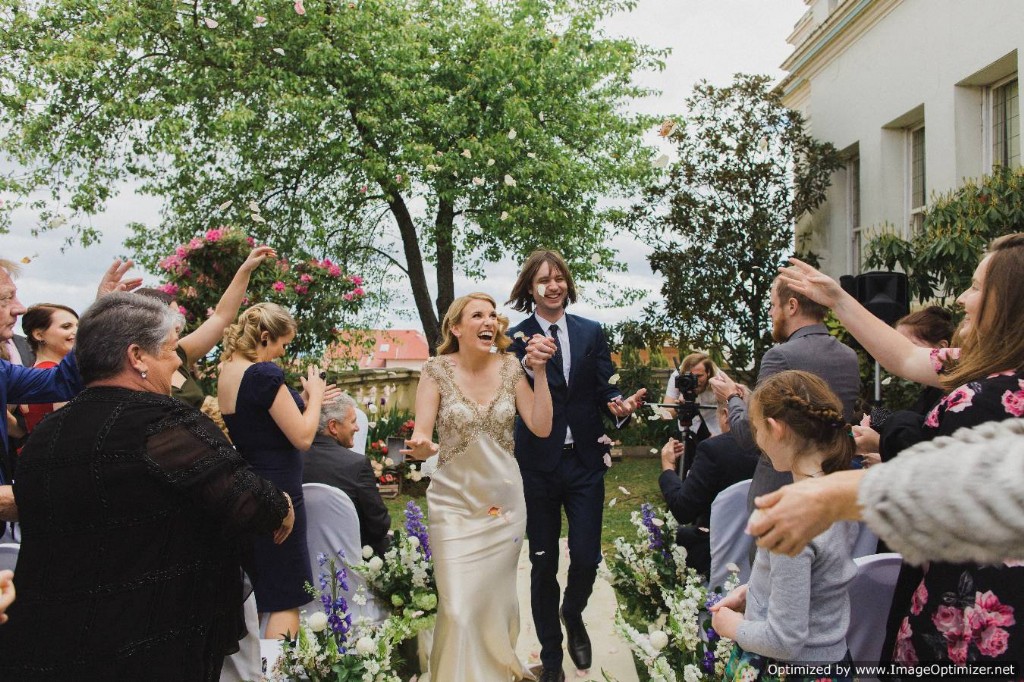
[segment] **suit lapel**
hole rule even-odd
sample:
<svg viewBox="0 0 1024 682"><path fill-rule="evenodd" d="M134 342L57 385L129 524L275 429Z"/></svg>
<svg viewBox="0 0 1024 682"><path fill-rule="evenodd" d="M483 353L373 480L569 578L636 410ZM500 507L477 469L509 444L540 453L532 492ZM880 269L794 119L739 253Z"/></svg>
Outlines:
<svg viewBox="0 0 1024 682"><path fill-rule="evenodd" d="M568 388L571 390L572 385L583 356L584 348L584 341L581 327L575 316L566 315L566 322L569 332L570 354L570 375L567 379Z"/></svg>

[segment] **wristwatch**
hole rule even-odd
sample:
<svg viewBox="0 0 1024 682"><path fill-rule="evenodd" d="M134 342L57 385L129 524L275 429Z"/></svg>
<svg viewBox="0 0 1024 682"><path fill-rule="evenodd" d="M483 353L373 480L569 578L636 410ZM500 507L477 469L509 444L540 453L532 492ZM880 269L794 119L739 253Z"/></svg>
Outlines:
<svg viewBox="0 0 1024 682"><path fill-rule="evenodd" d="M734 398L739 398L742 400L743 397L741 392L734 392L727 397L727 403L731 401Z"/></svg>

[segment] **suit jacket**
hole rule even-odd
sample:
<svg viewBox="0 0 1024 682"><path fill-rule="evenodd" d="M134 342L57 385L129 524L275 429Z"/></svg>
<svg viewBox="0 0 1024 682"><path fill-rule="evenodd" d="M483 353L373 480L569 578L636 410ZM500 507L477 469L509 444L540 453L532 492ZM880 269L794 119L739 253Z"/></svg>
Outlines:
<svg viewBox="0 0 1024 682"><path fill-rule="evenodd" d="M583 465L595 469L604 468L603 457L609 447L597 442L605 430L601 414L608 411L606 403L621 395L620 391L607 381L615 372L606 338L601 327L597 322L573 315L566 314L566 323L569 331L570 361L570 376L566 379L551 359L547 366L547 377L553 405L552 433L546 438L537 437L529 430L521 418L517 417L515 425L515 454L521 468L543 472L553 471L558 465L565 441L567 427L571 429L577 452ZM525 354L527 340L535 334L547 335L547 329L542 329L535 315L531 315L507 333L513 338L511 349L521 361ZM522 332L526 339L515 339L517 332Z"/></svg>
<svg viewBox="0 0 1024 682"><path fill-rule="evenodd" d="M854 420L856 402L860 389L859 363L855 352L829 334L824 324L812 324L797 330L784 342L769 349L763 357L757 380L758 385L769 377L786 370L803 370L817 375L823 379L843 403L844 417L849 423ZM788 472L776 472L767 457L762 457L753 478L748 500L750 506L754 497L770 492L792 482L792 475ZM754 445L746 405L740 398L733 398L729 404L730 431L739 443L746 447Z"/></svg>
<svg viewBox="0 0 1024 682"><path fill-rule="evenodd" d="M317 433L310 449L303 453L303 483L319 483L333 486L345 492L354 504L359 520L361 545L368 545L379 555L383 555L389 545L388 532L391 526L390 515L379 493L376 478L368 458L344 447L331 437Z"/></svg>
<svg viewBox="0 0 1024 682"><path fill-rule="evenodd" d="M28 342L27 338L21 335L15 334L13 337L13 342L20 356L22 366L31 367L35 364L35 354Z"/></svg>

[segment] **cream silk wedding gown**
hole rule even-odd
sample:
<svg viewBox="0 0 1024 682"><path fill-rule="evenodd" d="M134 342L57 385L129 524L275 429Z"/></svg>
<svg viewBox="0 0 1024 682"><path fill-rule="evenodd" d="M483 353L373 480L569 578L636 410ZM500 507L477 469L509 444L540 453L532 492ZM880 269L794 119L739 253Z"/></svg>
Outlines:
<svg viewBox="0 0 1024 682"><path fill-rule="evenodd" d="M524 539L526 512L521 474L513 454L513 426L516 413L515 387L523 372L514 355L505 355L502 362L500 386L490 405L481 405L465 397L455 383L452 366L443 355L429 360L422 369L439 385L440 399L437 420L439 443L439 464L427 492L430 537L439 602L430 661L430 675L432 682L502 682L532 678L514 652L520 625L516 580L518 559Z"/></svg>

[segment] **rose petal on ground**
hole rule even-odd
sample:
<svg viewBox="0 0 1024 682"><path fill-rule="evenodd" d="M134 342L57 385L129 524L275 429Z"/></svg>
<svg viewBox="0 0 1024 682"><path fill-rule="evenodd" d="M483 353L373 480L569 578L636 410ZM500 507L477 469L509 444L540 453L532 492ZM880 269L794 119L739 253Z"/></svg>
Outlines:
<svg viewBox="0 0 1024 682"><path fill-rule="evenodd" d="M609 508L610 507L614 507L617 503L617 498L612 498L608 503Z"/></svg>
<svg viewBox="0 0 1024 682"><path fill-rule="evenodd" d="M261 215L257 214L251 214L250 217L254 222L261 223L261 224L266 223L266 221Z"/></svg>
<svg viewBox="0 0 1024 682"><path fill-rule="evenodd" d="M628 491L625 487L621 486L618 486L618 490L627 496L631 495L630 491Z"/></svg>
<svg viewBox="0 0 1024 682"><path fill-rule="evenodd" d="M222 211L227 209L230 208L233 203L233 201L229 200L219 205L218 209Z"/></svg>
<svg viewBox="0 0 1024 682"><path fill-rule="evenodd" d="M285 51L281 48L278 47L271 50L281 56L285 56Z"/></svg>

